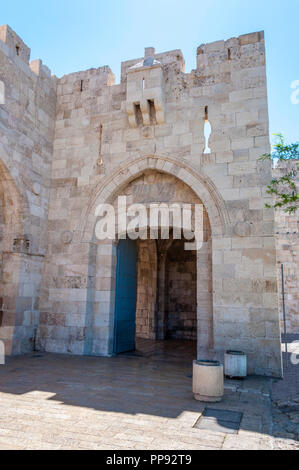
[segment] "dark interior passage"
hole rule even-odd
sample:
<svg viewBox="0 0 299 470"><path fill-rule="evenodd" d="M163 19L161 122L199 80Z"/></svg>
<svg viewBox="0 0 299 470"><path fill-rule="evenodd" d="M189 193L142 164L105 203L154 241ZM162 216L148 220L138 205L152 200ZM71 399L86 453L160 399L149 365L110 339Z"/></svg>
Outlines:
<svg viewBox="0 0 299 470"><path fill-rule="evenodd" d="M166 264L165 300L166 314L166 339L176 339L197 340L197 280L196 257L196 252L192 251L187 251L183 248L185 244L184 240L174 240L167 253Z"/></svg>
<svg viewBox="0 0 299 470"><path fill-rule="evenodd" d="M122 306L116 310L116 325L126 325L125 329L121 326L123 337L126 330L132 337L132 331L135 331L135 347L139 346L139 350L143 349L145 343L140 340L160 341L171 340L186 342L193 343L192 347L196 348L197 334L197 263L196 252L185 250L185 240L139 240L130 244L136 244L136 259L126 260L125 264L126 268L123 274L118 268L117 275L128 278L128 266L136 262L137 282L130 287L135 289L136 299L136 308L135 312L128 313L129 300L135 297L128 292L128 283L125 279L117 280L117 286L123 285L123 292L117 292L118 297L121 293L122 299L121 303L118 298L115 305ZM115 345L115 352L126 352L116 344ZM128 320L133 324L133 328L127 328ZM128 343L133 344L132 338ZM126 349L132 351L133 347Z"/></svg>

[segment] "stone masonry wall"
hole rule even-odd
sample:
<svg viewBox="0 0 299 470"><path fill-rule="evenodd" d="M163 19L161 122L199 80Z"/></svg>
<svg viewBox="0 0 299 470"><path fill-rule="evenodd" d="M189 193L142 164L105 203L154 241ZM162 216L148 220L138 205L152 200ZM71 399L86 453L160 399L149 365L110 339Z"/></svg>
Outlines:
<svg viewBox="0 0 299 470"><path fill-rule="evenodd" d="M136 338L156 339L155 322L155 314L157 291L157 259L156 244L155 240L139 240L138 247L138 277L137 296L136 319Z"/></svg>
<svg viewBox="0 0 299 470"><path fill-rule="evenodd" d="M166 297L167 321L167 328L166 337L173 339L197 340L197 280L196 257L196 252L184 250L184 239L178 241L174 241L167 254L166 269L167 275L166 288L165 293Z"/></svg>
<svg viewBox="0 0 299 470"><path fill-rule="evenodd" d="M210 222L212 238L203 244L207 251L198 254L198 302L197 318L201 344L210 345L217 353L229 349L243 349L248 355L250 373L281 376L281 356L273 211L264 207L269 198L265 190L271 176L271 164L259 161L259 156L269 151L269 137L264 35L259 32L199 46L197 53L197 68L190 73L185 73L182 53L178 50L158 54L151 48L146 49L144 57L122 63L121 84L115 84L113 73L107 66L67 75L56 81L39 60L28 66L29 50L12 31L2 27L0 31L0 79L4 81L10 98L7 107L0 106L0 158L15 181L15 186L6 175L4 180L12 195L20 191L20 204L13 214L24 213L24 229L13 240L15 263L28 273L16 297L20 299L20 326L17 351L25 350L22 338L32 336L33 324L27 330L23 323L24 312L41 312L35 346L48 351L84 354L111 355L113 341L116 251L113 243L99 243L94 236L97 204L113 200L132 181L148 172L170 175L187 186L204 205ZM44 270L40 302L38 284L40 276L31 265L33 257ZM207 120L211 123L212 132L208 144L204 137L204 127ZM211 265L200 264L211 255ZM209 154L203 153L207 143L211 150ZM160 203L161 195L157 192L154 199ZM48 213L48 189L50 185L50 200ZM204 269L212 275L205 277ZM37 282L32 284L31 274Z"/></svg>
<svg viewBox="0 0 299 470"><path fill-rule="evenodd" d="M0 198L2 202L3 216L0 236L2 271L0 290L0 307L2 318L0 337L5 342L7 354L31 351L34 346L34 337L39 319L39 306L42 266L47 247L47 227L49 200L49 193L56 109L56 80L39 59L29 63L30 50L16 34L7 26L0 26L0 80L4 85L4 103L0 102Z"/></svg>
<svg viewBox="0 0 299 470"><path fill-rule="evenodd" d="M264 208L269 198L265 190L271 174L270 163L258 161L261 154L269 151L269 137L264 38L263 33L255 33L228 40L199 46L197 56L197 69L188 74L184 73L184 60L179 50L154 55L158 75L151 74L151 66L128 70L143 59L131 60L122 64L122 82L116 86L109 66L65 76L59 80L49 216L49 241L44 281L43 320L40 326L41 346L51 351L82 351L85 332L85 316L90 304L88 284L90 277L90 244L95 221L94 210L100 198L108 199L119 187L142 172L141 168L149 168L175 174L192 187L206 206L212 226L213 278L213 296L206 299L206 307L212 300L213 334L214 347L218 352L229 348L245 350L249 357L249 367L252 372L279 376L281 368L280 339L278 310L276 260L273 211ZM105 312L96 342L98 349L93 349L94 354L109 354L113 320L113 275L110 284L94 295L106 303ZM135 96L139 99L142 94L159 105L159 123L151 122L146 125L146 102L141 103L145 121L132 128L128 115L132 109L127 100ZM213 127L209 145L211 153L205 154L204 124L207 117ZM116 261L107 256L107 274ZM48 314L52 316L51 328L47 322ZM212 317L200 320L208 325ZM143 73L145 80L143 93L141 80Z"/></svg>
<svg viewBox="0 0 299 470"><path fill-rule="evenodd" d="M277 264L279 292L280 315L282 331L284 327L283 322L283 311L281 273L281 264L284 264L285 290L286 318L287 320L287 333L299 334L299 216L298 212L294 214L288 214L281 210L276 210L276 233L277 255ZM298 164L297 160L292 162L281 162L278 167L273 170L274 177L285 175L285 171L289 172ZM299 189L299 173L297 176L297 185Z"/></svg>

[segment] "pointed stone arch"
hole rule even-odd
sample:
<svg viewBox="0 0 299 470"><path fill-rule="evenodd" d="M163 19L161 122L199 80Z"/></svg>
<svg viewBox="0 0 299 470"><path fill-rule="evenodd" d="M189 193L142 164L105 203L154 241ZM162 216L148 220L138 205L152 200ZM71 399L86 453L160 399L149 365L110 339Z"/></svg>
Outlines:
<svg viewBox="0 0 299 470"><path fill-rule="evenodd" d="M213 291L212 244L214 239L221 238L229 232L229 217L223 199L212 181L208 178L183 162L168 157L148 156L131 162L98 184L91 197L88 205L82 216L77 233L78 244L89 244L88 263L95 275L93 283L95 288L90 289L90 296L87 311L92 304L92 312L89 319L97 318L104 322L107 336L104 341L103 326L98 327L88 320L88 346L84 353L99 355L110 355L112 351L114 323L115 288L116 272L116 244L112 240L98 243L95 238L94 231L96 221L95 210L99 204L108 203L113 204L116 197L124 191L129 184L148 172L155 172L172 176L186 185L204 205L209 219L211 237L197 256L197 269L198 275L197 293L198 348L206 350L213 348L214 341L213 324ZM77 242L74 247L78 248Z"/></svg>
<svg viewBox="0 0 299 470"><path fill-rule="evenodd" d="M222 197L215 185L209 177L200 173L184 162L172 158L154 155L142 157L129 163L124 167L116 171L109 177L99 183L95 189L91 197L88 205L82 214L78 230L79 239L83 242L90 242L93 238L94 227L96 219L95 214L95 210L98 204L111 202L117 193L144 172L148 170L153 170L172 175L186 184L190 187L203 203L207 210L211 224L212 233L213 237L222 237L226 235L230 226L230 222L229 215Z"/></svg>

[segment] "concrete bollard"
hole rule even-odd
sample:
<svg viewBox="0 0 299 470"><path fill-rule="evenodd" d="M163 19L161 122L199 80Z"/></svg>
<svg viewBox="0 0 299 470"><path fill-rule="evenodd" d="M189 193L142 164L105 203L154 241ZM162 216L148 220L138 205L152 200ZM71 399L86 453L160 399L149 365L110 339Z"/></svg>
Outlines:
<svg viewBox="0 0 299 470"><path fill-rule="evenodd" d="M225 376L229 378L241 379L247 377L247 357L245 353L238 351L227 351L225 355Z"/></svg>
<svg viewBox="0 0 299 470"><path fill-rule="evenodd" d="M0 341L0 365L5 365L5 345L3 341Z"/></svg>
<svg viewBox="0 0 299 470"><path fill-rule="evenodd" d="M224 393L224 369L222 364L217 361L200 360L193 362L193 390L194 398L199 401L208 402L219 402L222 400Z"/></svg>

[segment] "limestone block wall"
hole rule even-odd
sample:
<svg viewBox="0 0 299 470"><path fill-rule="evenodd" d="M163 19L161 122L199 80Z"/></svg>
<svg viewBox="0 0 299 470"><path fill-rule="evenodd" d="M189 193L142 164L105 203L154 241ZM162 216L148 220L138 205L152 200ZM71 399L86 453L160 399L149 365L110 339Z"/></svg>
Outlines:
<svg viewBox="0 0 299 470"><path fill-rule="evenodd" d="M92 353L108 355L111 348L113 329L113 268L116 263L114 246L97 247L94 239L95 209L98 203L110 200L133 180L149 170L172 175L190 187L205 206L210 220L212 235L210 246L213 258L211 264L210 294L203 300L198 298L198 322L204 326L200 344L204 342L212 326L213 338L205 343L221 353L226 349L241 349L248 353L250 372L276 376L281 374L280 334L278 308L274 212L264 208L267 201L266 186L271 176L271 164L259 161L259 156L269 151L268 113L264 37L260 32L200 46L197 53L197 69L188 74L184 70L184 60L180 51L155 54L154 58L162 64L164 77L164 123L130 127L127 110L127 79L128 69L143 59L136 59L122 63L122 82L116 86L109 66L69 75L58 81L57 107L49 217L49 239L43 286L43 316L39 331L40 347L50 351L84 353L84 344L93 338ZM204 128L205 120L209 120L212 130L209 142L210 154L203 153L205 147ZM91 286L102 285L101 292ZM95 318L98 326L91 325ZM204 281L202 273L198 279Z"/></svg>
<svg viewBox="0 0 299 470"><path fill-rule="evenodd" d="M114 128L119 125L117 117L124 94L120 86L110 87L114 80L114 76L108 66L60 78L58 85L56 123L50 197L51 201L48 222L48 253L44 267L41 317L38 334L38 344L40 348L54 352L67 352L75 354L92 354L93 340L99 354L105 354L108 347L110 326L106 318L110 316L109 297L109 288L116 281L109 271L109 266L116 266L116 260L111 261L112 252L115 259L115 246L108 243L97 246L93 241L93 237L82 243L82 235L77 229L84 209L88 206L92 191L96 183L104 179L104 170L101 164L102 152L110 141ZM110 108L115 110L115 122L111 122ZM100 257L103 261L99 267L96 262ZM95 296L95 286L101 292ZM97 313L100 305L102 317Z"/></svg>
<svg viewBox="0 0 299 470"><path fill-rule="evenodd" d="M284 264L285 290L286 316L287 324L287 333L299 334L299 213L288 214L281 210L276 210L275 218L276 222L277 267L278 277L281 326L283 330L283 313L281 273L281 264ZM298 161L280 162L278 167L273 170L274 177L279 177L297 167ZM299 188L299 175L297 175L297 185Z"/></svg>
<svg viewBox="0 0 299 470"><path fill-rule="evenodd" d="M166 269L166 284L164 293L166 297L165 302L166 302L167 328L166 337L173 339L180 339L197 341L197 259L195 251L184 251L184 240L178 241L174 241L167 254Z"/></svg>
<svg viewBox="0 0 299 470"><path fill-rule="evenodd" d="M137 280L138 278L137 293L136 320L136 338L156 339L155 320L155 314L157 295L157 259L156 240L139 240L138 245L138 267Z"/></svg>
<svg viewBox="0 0 299 470"><path fill-rule="evenodd" d="M0 324L0 340L5 340L6 354L28 352L34 347L34 337L38 322L42 266L47 247L47 225L49 201L49 193L56 108L56 80L40 60L29 62L30 50L13 30L6 26L0 26L0 80L4 85L4 103L0 102L0 198L2 203L1 233L0 237L2 272L0 287L0 308L2 320Z"/></svg>

